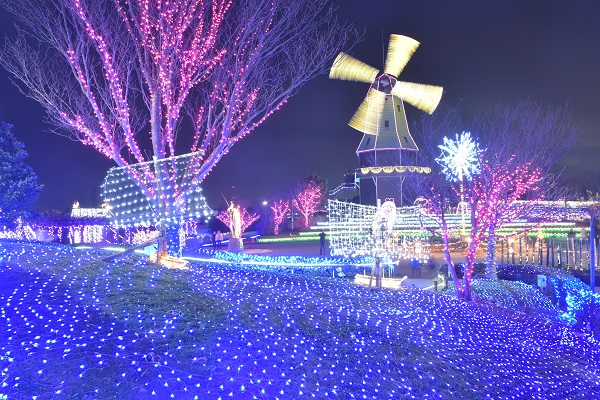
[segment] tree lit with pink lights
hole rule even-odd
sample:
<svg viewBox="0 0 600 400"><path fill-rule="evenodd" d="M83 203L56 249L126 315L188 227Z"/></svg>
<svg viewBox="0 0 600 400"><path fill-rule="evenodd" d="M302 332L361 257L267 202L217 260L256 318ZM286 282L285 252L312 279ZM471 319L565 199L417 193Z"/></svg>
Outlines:
<svg viewBox="0 0 600 400"><path fill-rule="evenodd" d="M479 246L486 240L495 248L495 233L497 229L524 216L530 204L543 198L543 193L540 186L541 180L541 169L533 167L530 163L520 164L514 156L507 160L502 160L497 154L488 156L481 160L481 173L474 176L471 181L465 184L465 200L469 204L471 224L468 239L468 247L464 267L464 284L459 284L458 290L466 299L471 299L471 282L475 261L475 254ZM489 277L496 277L495 268L488 272ZM524 203L517 203L526 196L528 200Z"/></svg>
<svg viewBox="0 0 600 400"><path fill-rule="evenodd" d="M309 228L315 214L323 208L323 203L325 202L326 182L313 175L307 179L299 181L292 190L292 204L301 215L302 225L305 228Z"/></svg>
<svg viewBox="0 0 600 400"><path fill-rule="evenodd" d="M26 31L8 42L0 52L0 63L15 77L23 92L43 105L57 133L92 147L121 166L168 158L184 153L197 153L184 173L198 185L235 143L255 129L277 110L307 82L326 70L331 60L355 35L354 30L337 22L328 0L277 0L273 1L189 0L166 2L155 0L116 0L101 2L93 0L26 0L20 1L0 0L0 4L13 14ZM177 182L172 170L154 171L150 162L140 172L129 172L131 178L150 199L157 195L157 181ZM176 185L166 184L154 207L171 208L184 204L185 191L177 191ZM31 45L33 39L42 45Z"/></svg>
<svg viewBox="0 0 600 400"><path fill-rule="evenodd" d="M486 276L490 278L497 277L495 266L496 240L501 237L497 232L507 223L526 218L537 200L558 198L563 194L556 185L557 176L551 173L552 168L571 147L580 132L567 108L545 107L532 101L524 101L512 106L497 106L477 116L472 123L479 140L487 150L478 152L479 170L459 186L459 172L450 172L458 178L448 183L443 174L451 169L438 166L441 171L428 179L423 186L424 195L421 200L424 210L422 217L436 222L438 229L432 232L443 237L445 258L459 296L471 299L471 281L474 268L475 252L480 245L487 241ZM448 248L449 236L459 231L460 226L452 226L446 218L460 198L468 205L470 225L466 232L468 246L464 261L464 281L459 280ZM455 124L456 118L449 114L420 124L426 142L425 151L432 153L437 146L433 139L439 128L447 129ZM564 144L564 138L574 139ZM510 235L522 234L523 230Z"/></svg>
<svg viewBox="0 0 600 400"><path fill-rule="evenodd" d="M258 213L249 211L246 207L240 207L238 204L237 206L240 212L241 233L245 232L250 226L260 218L260 216ZM217 214L216 217L218 219L226 225L229 226L230 224L230 217L226 209Z"/></svg>
<svg viewBox="0 0 600 400"><path fill-rule="evenodd" d="M281 224L282 224L287 216L290 212L290 200L280 199L273 203L273 204L270 208L272 213L273 225L273 234L278 235Z"/></svg>

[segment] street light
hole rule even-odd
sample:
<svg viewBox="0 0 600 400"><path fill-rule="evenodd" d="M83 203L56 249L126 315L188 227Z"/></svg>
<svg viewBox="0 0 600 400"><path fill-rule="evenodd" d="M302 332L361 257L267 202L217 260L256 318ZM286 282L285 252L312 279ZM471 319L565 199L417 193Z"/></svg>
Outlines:
<svg viewBox="0 0 600 400"><path fill-rule="evenodd" d="M262 204L264 208L264 213L265 219L266 221L267 214L267 210L266 210L268 203L266 200L262 202Z"/></svg>

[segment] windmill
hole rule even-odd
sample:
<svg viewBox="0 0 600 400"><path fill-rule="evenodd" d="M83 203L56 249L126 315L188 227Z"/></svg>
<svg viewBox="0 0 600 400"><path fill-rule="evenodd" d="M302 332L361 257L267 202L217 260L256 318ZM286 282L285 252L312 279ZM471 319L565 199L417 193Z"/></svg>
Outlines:
<svg viewBox="0 0 600 400"><path fill-rule="evenodd" d="M369 83L370 87L365 98L349 122L350 126L364 133L357 150L359 165L356 179L360 181L361 204L376 204L377 200L388 197L396 198L396 203L401 205L411 198L402 193L406 176L422 173L426 173L428 169L414 165L418 148L409 131L404 106L404 101L430 114L435 110L442 96L443 87L401 81L397 79L419 45L418 41L406 36L391 34L384 71L380 75L380 71L343 52L338 55L334 62L329 75L330 79L346 80Z"/></svg>

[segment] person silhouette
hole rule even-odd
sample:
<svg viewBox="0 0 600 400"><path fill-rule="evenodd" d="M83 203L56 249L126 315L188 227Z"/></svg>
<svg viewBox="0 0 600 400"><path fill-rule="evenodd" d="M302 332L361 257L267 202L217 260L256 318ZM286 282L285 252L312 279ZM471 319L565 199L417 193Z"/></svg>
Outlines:
<svg viewBox="0 0 600 400"><path fill-rule="evenodd" d="M320 255L324 255L326 254L325 243L326 234L325 233L322 229L320 233L319 232L320 244Z"/></svg>

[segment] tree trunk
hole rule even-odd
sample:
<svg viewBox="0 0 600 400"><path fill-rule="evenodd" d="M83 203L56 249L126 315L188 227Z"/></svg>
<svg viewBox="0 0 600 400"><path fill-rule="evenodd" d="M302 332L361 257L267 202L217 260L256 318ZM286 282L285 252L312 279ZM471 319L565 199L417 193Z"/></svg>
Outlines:
<svg viewBox="0 0 600 400"><path fill-rule="evenodd" d="M177 257L181 257L183 248L185 244L185 238L183 230L183 226L179 223L171 222L166 225L166 229L167 247L169 255Z"/></svg>
<svg viewBox="0 0 600 400"><path fill-rule="evenodd" d="M449 242L447 226L444 221L442 230L443 236L442 234L444 249L444 257L448 267L448 271L452 279L456 289L458 297L463 297L464 291L459 279L458 278L456 272L455 267L453 263L449 249Z"/></svg>
<svg viewBox="0 0 600 400"><path fill-rule="evenodd" d="M474 268L474 263L475 255L477 248L480 243L481 242L477 241L471 235L471 240L467 254L465 258L464 277L464 298L470 301L472 298L471 284L472 282L472 275Z"/></svg>
<svg viewBox="0 0 600 400"><path fill-rule="evenodd" d="M160 235L165 237L166 233L166 226L164 216L164 206L163 201L164 195L162 187L162 178L158 161L164 158L160 145L161 141L161 115L160 106L161 98L159 94L155 94L151 100L151 130L153 147L154 171L157 185L156 188L157 193L155 206L158 214L158 220Z"/></svg>
<svg viewBox="0 0 600 400"><path fill-rule="evenodd" d="M494 279L498 279L495 261L496 240L495 235L495 229L492 225L489 229L488 244L487 254L486 259L486 278Z"/></svg>

